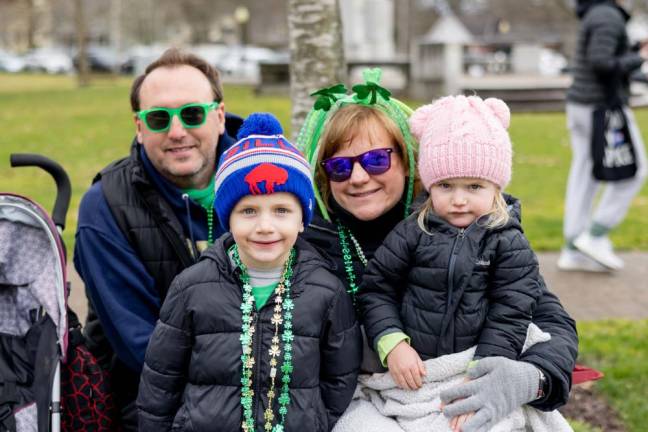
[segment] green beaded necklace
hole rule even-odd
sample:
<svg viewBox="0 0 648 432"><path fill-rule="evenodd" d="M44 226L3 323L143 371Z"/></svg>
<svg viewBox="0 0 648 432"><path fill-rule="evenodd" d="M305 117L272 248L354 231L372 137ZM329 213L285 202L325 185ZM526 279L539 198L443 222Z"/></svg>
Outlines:
<svg viewBox="0 0 648 432"><path fill-rule="evenodd" d="M355 272L353 266L353 258L351 254L351 249L348 240L349 238L354 245L356 254L363 265L366 267L367 263L367 260L359 243L348 228L342 224L339 220L336 220L338 231L338 236L344 262L344 266L347 277L349 288L347 291L352 297L354 303L355 305L356 295L359 289Z"/></svg>
<svg viewBox="0 0 648 432"><path fill-rule="evenodd" d="M208 237L207 241L209 247L212 245L214 240L213 235L214 212L215 192L214 187L215 181L215 177L212 176L209 184L206 188L200 189L189 189L183 190L190 198L199 204L206 212L208 228Z"/></svg>
<svg viewBox="0 0 648 432"><path fill-rule="evenodd" d="M295 253L293 248L285 264L283 273L275 290L275 300L274 313L270 322L274 325L274 333L269 351L270 361L270 386L267 394L268 406L264 413L264 428L266 432L284 432L285 419L290 401L289 386L293 369L292 360L292 342L294 338L292 330L292 312L294 308L294 302L289 298ZM240 279L243 284L243 300L240 307L242 314L242 326L240 338L242 350L241 360L242 364L241 381L241 404L243 408L243 419L241 427L244 432L255 432L255 421L253 413L253 406L254 392L251 388L253 370L255 363L253 352L253 338L256 327L252 324L253 318L254 300L250 278L246 267L241 261L237 245L231 247L233 262L241 269ZM276 395L275 388L275 381L277 374L278 357L282 354L280 348L279 327L283 323L283 331L281 335L284 353L281 367L282 377L282 386L278 401L280 418L273 427L272 422L276 417L272 410L273 401Z"/></svg>

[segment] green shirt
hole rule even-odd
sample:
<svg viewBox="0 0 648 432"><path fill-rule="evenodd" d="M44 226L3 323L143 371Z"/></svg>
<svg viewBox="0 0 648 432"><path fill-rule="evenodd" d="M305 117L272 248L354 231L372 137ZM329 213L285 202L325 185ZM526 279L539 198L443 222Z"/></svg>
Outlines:
<svg viewBox="0 0 648 432"><path fill-rule="evenodd" d="M396 332L387 334L382 336L378 341L377 345L377 349L380 360L383 366L387 367L386 360L388 355L401 341L405 340L409 345L410 339L406 334L402 332L396 331Z"/></svg>
<svg viewBox="0 0 648 432"><path fill-rule="evenodd" d="M252 294L255 300L257 310L260 310L265 304L272 294L276 288L279 282L263 286L258 286L252 287Z"/></svg>
<svg viewBox="0 0 648 432"><path fill-rule="evenodd" d="M215 194L215 176L212 176L210 183L206 188L200 189L187 189L183 190L191 199L199 204L208 212L213 206Z"/></svg>

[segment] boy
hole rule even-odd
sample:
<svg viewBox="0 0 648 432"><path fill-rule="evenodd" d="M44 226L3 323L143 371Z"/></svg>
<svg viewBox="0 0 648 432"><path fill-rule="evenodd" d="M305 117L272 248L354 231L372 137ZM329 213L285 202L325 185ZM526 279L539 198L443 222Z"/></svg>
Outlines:
<svg viewBox="0 0 648 432"><path fill-rule="evenodd" d="M215 180L215 209L227 233L203 254L199 262L182 273L174 280L147 350L138 399L140 430L158 432L167 430L272 431L330 431L351 400L356 384L361 355L361 338L351 302L341 282L326 269L330 266L315 250L297 236L311 220L314 197L309 166L301 154L282 135L278 121L268 114L253 114L240 128L239 141L222 156Z"/></svg>

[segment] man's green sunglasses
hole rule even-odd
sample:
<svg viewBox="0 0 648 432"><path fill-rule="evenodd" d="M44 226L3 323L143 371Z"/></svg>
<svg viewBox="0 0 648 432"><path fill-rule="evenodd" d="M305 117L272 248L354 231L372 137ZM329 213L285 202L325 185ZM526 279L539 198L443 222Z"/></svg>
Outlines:
<svg viewBox="0 0 648 432"><path fill-rule="evenodd" d="M220 101L215 101L210 103L190 103L177 108L158 107L140 111L136 114L145 124L150 131L158 133L168 131L170 127L173 116L177 116L184 128L197 128L201 126L205 123L209 111L216 109L219 105Z"/></svg>

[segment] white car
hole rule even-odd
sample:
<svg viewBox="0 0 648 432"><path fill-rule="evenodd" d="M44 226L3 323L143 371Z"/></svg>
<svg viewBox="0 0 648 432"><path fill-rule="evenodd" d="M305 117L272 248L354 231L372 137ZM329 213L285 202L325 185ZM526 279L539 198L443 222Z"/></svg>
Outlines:
<svg viewBox="0 0 648 432"><path fill-rule="evenodd" d="M288 55L277 52L267 48L252 46L231 46L223 56L219 60L216 65L220 72L231 81L240 82L258 83L260 78L259 69L259 62L265 62L288 61Z"/></svg>
<svg viewBox="0 0 648 432"><path fill-rule="evenodd" d="M25 67L25 63L22 58L12 53L4 51L0 51L0 71L14 73L22 71Z"/></svg>
<svg viewBox="0 0 648 432"><path fill-rule="evenodd" d="M37 48L25 54L24 58L26 70L47 72L48 73L71 73L74 69L72 58L68 54L61 50L53 48Z"/></svg>

